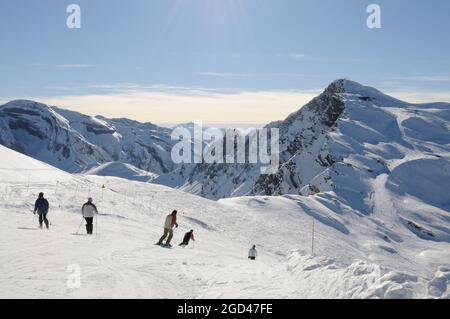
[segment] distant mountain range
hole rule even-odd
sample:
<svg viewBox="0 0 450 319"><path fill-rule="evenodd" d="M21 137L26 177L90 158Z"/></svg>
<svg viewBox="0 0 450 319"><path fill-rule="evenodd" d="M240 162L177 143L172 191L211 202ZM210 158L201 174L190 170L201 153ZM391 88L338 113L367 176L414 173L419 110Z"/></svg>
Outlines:
<svg viewBox="0 0 450 319"><path fill-rule="evenodd" d="M170 158L170 153L174 142L170 138L171 130L148 123L142 123L127 119L110 119L100 116L93 117L31 101L23 100L16 100L0 106L0 143L15 150L69 172L85 172L108 162L121 162L133 165L137 168L157 174L162 174L172 171L175 167Z"/></svg>
<svg viewBox="0 0 450 319"><path fill-rule="evenodd" d="M277 175L260 175L259 165L244 164L236 165L223 164L209 165L204 164L194 165L190 164L179 167L174 171L157 178L154 182L177 188L212 199L250 195L271 195L294 194L309 195L323 192L332 191L346 199L351 206L360 211L368 213L375 208L371 196L377 186L377 178L386 174L397 180L390 180L391 187L395 187L396 183L407 183L410 191L420 196L422 187L426 184L428 190L433 189L435 203L441 207L450 207L450 197L446 195L441 186L431 185L425 180L417 181L405 172L422 167L433 175L432 179L439 177L444 183L449 183L448 159L450 155L450 104L440 103L413 105L388 96L375 89L347 80L337 80L329 85L324 92L284 120L268 124L266 128L280 128L280 169Z"/></svg>
<svg viewBox="0 0 450 319"><path fill-rule="evenodd" d="M10 222L0 224L2 234L11 249L0 251L3 269L1 297L18 297L32 293L41 298L61 296L60 280L48 280L44 288L41 280L24 280L36 267L36 260L44 260L52 273L61 270L62 262L88 255L87 270L100 275L101 284L87 285L86 291L66 290L74 297L91 293L104 297L156 297L180 297L179 291L189 291L188 297L241 297L344 298L450 298L450 103L409 104L349 80L337 80L329 85L324 92L284 120L268 124L266 128L279 128L280 164L278 174L261 175L261 164L172 164L171 129L125 119L108 119L100 116L92 117L30 101L12 101L0 107L0 143L8 147L0 146L0 181L3 199L0 208ZM170 261L165 260L167 253L156 246L144 247L141 239L160 238L161 217L174 209L180 212L180 237L187 229L194 229L201 241L196 264L186 263L186 253L175 253ZM98 204L103 232L101 250L86 250L77 238L55 241L56 236L68 238L80 221L79 208L91 195ZM44 191L51 204L50 220L56 223L50 227L50 236L39 236L40 250L35 249L36 227L29 216L37 192ZM258 245L258 267L245 267L247 249L254 243ZM122 289L103 289L108 280ZM197 128L189 122L181 126L190 130ZM173 278L173 274L181 270L187 274ZM47 254L55 246L59 254ZM174 292L174 281L182 287ZM202 144L209 151L214 144ZM91 175L122 177L111 178Z"/></svg>
<svg viewBox="0 0 450 319"><path fill-rule="evenodd" d="M284 120L270 123L265 128L280 128L280 169L276 175L261 175L259 164L193 164L173 165L170 154L175 141L170 138L171 130L148 123L141 123L127 119L110 119L100 116L92 117L30 101L12 101L0 107L0 143L6 146L70 172L87 172L103 175L107 174L126 178L149 181L179 189L211 199L250 195L313 194L332 191L343 197L352 207L368 214L374 207L372 198L381 176L388 176L388 184L394 189L398 183L410 185L407 191L420 196L422 187L433 190L434 195L427 199L442 208L447 208L450 203L450 198L443 193L445 188L428 185L426 181L418 181L413 185L406 173L417 168L448 180L448 164L450 136L450 103L410 104L386 95L375 89L347 80L340 79L332 83L317 97ZM190 123L183 126L192 130L194 125ZM149 172L147 176L142 170Z"/></svg>

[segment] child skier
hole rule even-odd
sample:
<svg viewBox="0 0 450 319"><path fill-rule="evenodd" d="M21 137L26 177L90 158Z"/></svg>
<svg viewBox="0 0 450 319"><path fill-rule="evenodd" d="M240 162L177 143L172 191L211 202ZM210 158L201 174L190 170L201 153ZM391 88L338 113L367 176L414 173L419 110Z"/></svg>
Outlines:
<svg viewBox="0 0 450 319"><path fill-rule="evenodd" d="M195 240L193 232L195 231L191 230L190 231L186 233L182 242L178 245L183 247L183 248L188 245L190 240L192 239L194 242Z"/></svg>
<svg viewBox="0 0 450 319"><path fill-rule="evenodd" d="M251 260L255 260L257 256L256 244L255 246L254 244L250 250L249 249L248 258Z"/></svg>

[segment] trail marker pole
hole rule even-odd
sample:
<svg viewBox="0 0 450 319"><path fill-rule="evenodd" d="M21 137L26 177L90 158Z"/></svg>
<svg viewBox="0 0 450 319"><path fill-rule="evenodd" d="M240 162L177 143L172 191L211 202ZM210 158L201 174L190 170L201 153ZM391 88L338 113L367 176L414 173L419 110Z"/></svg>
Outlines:
<svg viewBox="0 0 450 319"><path fill-rule="evenodd" d="M30 175L28 175L27 188L27 193L29 196L30 186Z"/></svg>
<svg viewBox="0 0 450 319"><path fill-rule="evenodd" d="M311 245L311 251L313 257L314 255L314 248L315 226L315 222L314 218L312 224L312 228Z"/></svg>

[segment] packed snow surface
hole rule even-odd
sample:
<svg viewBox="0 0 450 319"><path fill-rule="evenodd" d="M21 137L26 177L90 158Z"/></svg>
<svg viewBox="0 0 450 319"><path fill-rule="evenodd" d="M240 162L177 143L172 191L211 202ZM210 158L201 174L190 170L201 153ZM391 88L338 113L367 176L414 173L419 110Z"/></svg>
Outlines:
<svg viewBox="0 0 450 319"><path fill-rule="evenodd" d="M431 239L402 223L407 217L386 218L381 211L369 217L352 211L331 193L307 197L292 195L273 197L258 196L227 199L216 202L162 186L112 177L72 175L4 147L0 146L0 214L2 214L0 252L1 271L0 276L0 298L298 298L444 298L450 296L450 246L444 235L448 215L429 210L430 219L436 219L436 228L442 228L442 234ZM172 250L153 245L161 235L165 215L178 208L180 227L176 230ZM80 207L90 195L100 210L93 236L85 236L84 225L77 231L81 221ZM36 217L31 213L38 191L43 191L50 202L50 230L39 230ZM178 247L184 233L191 229L195 229L196 243L185 248ZM252 244L257 244L258 258L254 262L247 259L247 253ZM389 188L384 188L382 205L394 205ZM314 255L311 250L312 221L315 225ZM80 269L80 286L73 278ZM406 194L401 202L405 205L411 200ZM414 197L414 204L418 205L420 197ZM389 181L381 179L378 187ZM403 178L400 171L396 178ZM439 197L432 200L441 203Z"/></svg>
<svg viewBox="0 0 450 319"><path fill-rule="evenodd" d="M90 175L105 176L118 177L130 180L145 182L149 182L159 176L153 173L148 172L140 169L130 164L125 163L121 162L109 162L89 170L84 174Z"/></svg>

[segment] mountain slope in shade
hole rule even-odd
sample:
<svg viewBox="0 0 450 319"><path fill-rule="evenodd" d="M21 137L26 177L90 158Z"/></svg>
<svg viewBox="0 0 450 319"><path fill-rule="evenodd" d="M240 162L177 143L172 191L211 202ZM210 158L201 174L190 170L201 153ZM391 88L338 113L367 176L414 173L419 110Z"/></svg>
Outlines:
<svg viewBox="0 0 450 319"><path fill-rule="evenodd" d="M156 126L150 123L141 123L126 119L109 119L99 116L93 117L31 101L21 100L16 100L0 106L0 144L6 146L69 172L81 172L107 162L118 161L131 164L141 169L159 174L171 171L174 167L170 158L170 152L172 145L169 129Z"/></svg>

